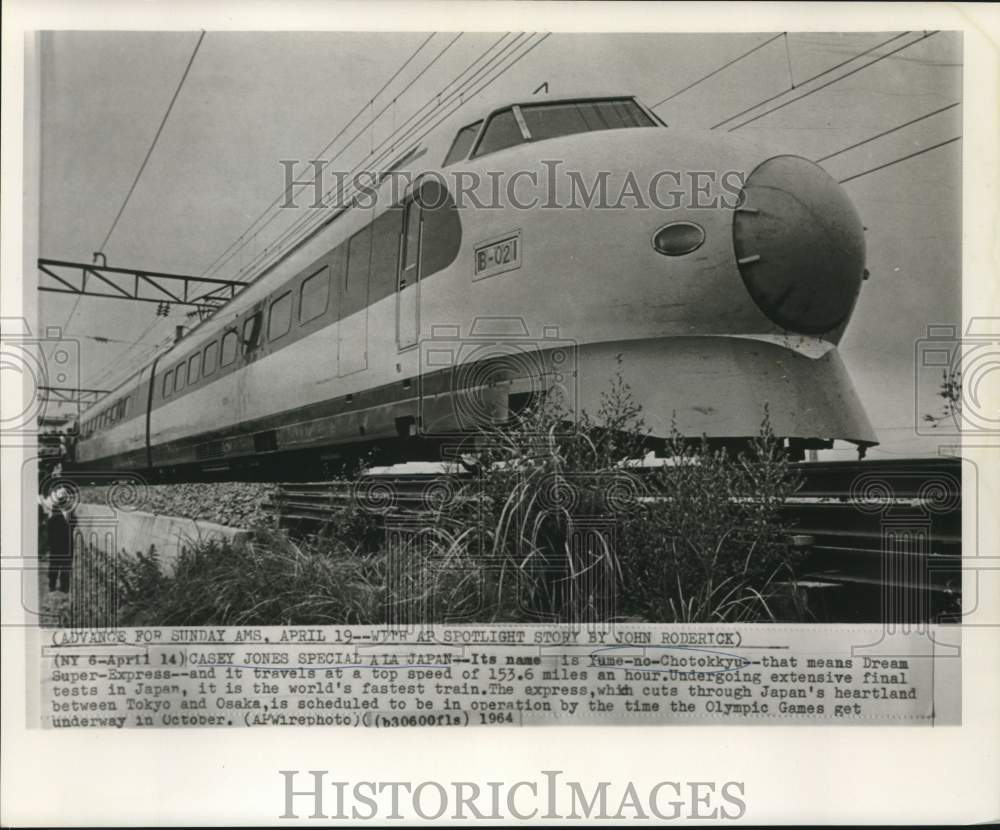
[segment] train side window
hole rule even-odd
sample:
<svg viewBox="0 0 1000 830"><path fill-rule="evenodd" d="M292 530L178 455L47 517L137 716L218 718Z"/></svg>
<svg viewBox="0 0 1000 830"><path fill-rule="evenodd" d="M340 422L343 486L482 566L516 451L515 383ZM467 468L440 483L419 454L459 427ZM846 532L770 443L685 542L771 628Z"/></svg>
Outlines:
<svg viewBox="0 0 1000 830"><path fill-rule="evenodd" d="M235 359L237 352L237 344L238 336L235 331L230 330L223 336L222 341L220 366L229 366Z"/></svg>
<svg viewBox="0 0 1000 830"><path fill-rule="evenodd" d="M429 179L421 185L419 192L419 200L421 204L422 224L419 243L420 279L425 279L429 276L449 266L457 257L461 243L461 224L456 206L449 192L436 179Z"/></svg>
<svg viewBox="0 0 1000 830"><path fill-rule="evenodd" d="M407 205L404 232L402 259L403 265L400 271L398 290L402 291L406 286L415 284L419 277L418 271L420 238L420 205L415 201L411 200Z"/></svg>
<svg viewBox="0 0 1000 830"><path fill-rule="evenodd" d="M270 306L268 324L268 340L273 341L288 333L291 327L292 295L289 290L272 302Z"/></svg>
<svg viewBox="0 0 1000 830"><path fill-rule="evenodd" d="M299 322L303 323L313 320L325 313L329 304L330 284L329 276L330 270L328 265L308 278L301 284L299 308Z"/></svg>
<svg viewBox="0 0 1000 830"><path fill-rule="evenodd" d="M197 352L188 360L187 371L187 385L193 385L199 378L201 352Z"/></svg>
<svg viewBox="0 0 1000 830"><path fill-rule="evenodd" d="M348 243L344 242L336 247L331 253L329 259L329 264L331 276L331 292L330 296L331 316L332 320L339 320L343 317L342 310L342 292L346 276Z"/></svg>
<svg viewBox="0 0 1000 830"><path fill-rule="evenodd" d="M400 233L402 228L403 212L398 205L381 214L372 225L372 247L368 302L369 306L393 294L396 287L400 242Z"/></svg>
<svg viewBox="0 0 1000 830"><path fill-rule="evenodd" d="M244 322L243 331L243 350L244 356L255 350L260 344L261 338L262 316L262 312L256 312Z"/></svg>
<svg viewBox="0 0 1000 830"><path fill-rule="evenodd" d="M163 376L162 393L162 397L165 399L173 392L173 374L172 370L168 370Z"/></svg>
<svg viewBox="0 0 1000 830"><path fill-rule="evenodd" d="M469 151L482 123L482 119L460 129L457 134L443 162L443 166L448 166L467 157Z"/></svg>
<svg viewBox="0 0 1000 830"><path fill-rule="evenodd" d="M177 392L181 391L184 387L185 383L185 367L183 362L176 367L174 374L174 391Z"/></svg>
<svg viewBox="0 0 1000 830"><path fill-rule="evenodd" d="M217 341L213 341L205 347L203 354L203 376L207 377L215 372L218 349L218 345Z"/></svg>
<svg viewBox="0 0 1000 830"><path fill-rule="evenodd" d="M341 319L365 308L368 303L368 283L371 252L372 226L368 225L349 239L348 251L347 274L345 281L341 307Z"/></svg>

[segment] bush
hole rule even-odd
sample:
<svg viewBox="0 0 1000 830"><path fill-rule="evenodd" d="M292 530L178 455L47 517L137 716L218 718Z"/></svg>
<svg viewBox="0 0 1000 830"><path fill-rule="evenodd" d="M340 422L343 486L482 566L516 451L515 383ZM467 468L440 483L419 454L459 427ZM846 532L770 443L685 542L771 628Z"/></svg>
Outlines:
<svg viewBox="0 0 1000 830"><path fill-rule="evenodd" d="M621 558L625 604L634 612L659 622L730 622L775 619L774 600L795 599L797 592L787 590L787 583L794 582L794 553L787 547L780 512L784 503L801 485L766 419L749 451L732 456L725 449L713 450L704 439L694 446L674 430L667 443L671 464L662 466L650 481L657 495L634 519L623 523Z"/></svg>
<svg viewBox="0 0 1000 830"><path fill-rule="evenodd" d="M375 624L383 618L385 572L383 555L363 555L346 546L330 546L318 542L295 544L281 533L262 531L250 540L233 543L213 541L200 542L182 551L171 572L163 567L154 549L133 554L122 551L114 559L94 548L78 553L71 596L72 609L64 612L60 624L104 626L224 625ZM104 584L113 586L105 600L78 587L85 581L76 575L84 573L100 573Z"/></svg>
<svg viewBox="0 0 1000 830"><path fill-rule="evenodd" d="M712 449L706 439L691 441L674 430L664 446L669 463L645 475L634 465L650 442L643 418L619 367L593 418L585 412L574 425L558 400L540 398L516 419L477 438L467 456L476 474L472 482L457 478L451 483L458 496L446 501L432 523L436 532L452 540L440 557L442 563L460 562L479 573L465 585L491 595L492 619L608 620L618 618L692 622L774 619L771 599L793 578L779 510L799 485L767 418L749 451L736 455Z"/></svg>

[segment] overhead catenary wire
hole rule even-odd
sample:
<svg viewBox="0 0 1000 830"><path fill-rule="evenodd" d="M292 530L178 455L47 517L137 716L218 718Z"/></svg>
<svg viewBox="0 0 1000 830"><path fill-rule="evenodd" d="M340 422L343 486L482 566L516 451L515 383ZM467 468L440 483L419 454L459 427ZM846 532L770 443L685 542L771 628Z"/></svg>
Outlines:
<svg viewBox="0 0 1000 830"><path fill-rule="evenodd" d="M113 222L101 244L98 248L98 252L102 252L110 239L148 163L162 133L186 80L206 34L204 29L200 34L178 84L163 116L151 143Z"/></svg>
<svg viewBox="0 0 1000 830"><path fill-rule="evenodd" d="M359 139L371 130L377 121L392 105L399 96L405 94L437 61L464 33L460 33L452 39L417 76L412 79L390 102L377 113L372 112L371 117L347 143L330 159L325 162L327 166L331 164ZM226 257L212 266L203 276L208 276L219 271L223 267L255 238L259 235L262 230L273 222L281 215L280 211L275 213L242 244ZM274 200L269 207L265 209L265 214L269 211L282 199L295 194L285 191ZM326 151L336 139L340 137L355 119L352 119L338 135L319 155ZM360 110L359 114L369 110L373 110L372 103L374 98ZM239 269L239 274L251 267L255 257L250 262ZM310 186L303 183L302 187ZM241 236L238 242L244 238Z"/></svg>
<svg viewBox="0 0 1000 830"><path fill-rule="evenodd" d="M695 81L680 89L654 104L650 108L655 109L673 99L688 91L703 82L713 77L731 66L747 57L787 34L783 32L777 34L758 44L749 50L734 58Z"/></svg>
<svg viewBox="0 0 1000 830"><path fill-rule="evenodd" d="M103 344L109 344L113 343L137 346L150 346L155 347L159 344L140 340L130 340L104 336L96 335L77 334L76 337L89 340Z"/></svg>
<svg viewBox="0 0 1000 830"><path fill-rule="evenodd" d="M732 127L728 128L727 132L732 132L775 112L827 88L867 68L935 35L938 31L931 31L899 47L843 74L802 94L783 102Z"/></svg>
<svg viewBox="0 0 1000 830"><path fill-rule="evenodd" d="M242 238L248 234L261 219L286 196L284 190L259 214L232 244L228 247L207 267L201 276L207 276L215 269L216 263L232 249ZM438 32L433 32L423 40L390 77L371 97L372 102L378 98L417 56ZM348 121L341 129L318 153L314 154L312 158L320 158L346 132L355 121L362 116L368 107L367 102Z"/></svg>
<svg viewBox="0 0 1000 830"><path fill-rule="evenodd" d="M252 227L283 199L287 199L293 192L282 191L268 206L262 213L209 267L201 276L210 276L219 271L268 226L282 215L280 209L251 234ZM372 114L370 119L360 128L357 134L349 141L330 159L325 162L330 165L371 128L386 110L393 106L400 96L405 94L454 44L464 33L460 33L441 49L434 57L403 89L396 93L392 100L378 114ZM347 130L361 115L372 109L372 104L381 92L373 96L320 152L316 157L322 156ZM252 266L253 260L239 269L240 273ZM302 187L309 186L303 183Z"/></svg>
<svg viewBox="0 0 1000 830"><path fill-rule="evenodd" d="M884 169L934 150L952 143L961 139L962 135L959 135L890 161L839 180L838 183L843 184Z"/></svg>
<svg viewBox="0 0 1000 830"><path fill-rule="evenodd" d="M467 87L471 85L482 72L487 71L511 49L518 45L520 34L469 78L451 92L446 94L448 89L473 66L481 60L482 55L440 91L432 96L422 105L392 134L385 139L375 150L363 159L348 172L348 177L358 173L368 167L372 167L389 158L396 144L418 140L426 135L426 131L419 136L413 134L457 95L462 95ZM307 214L284 231L282 235L272 242L269 250L273 253L279 252L287 238L312 219L311 215ZM328 207L332 188L323 194L321 202ZM258 259L266 258L267 250L250 262L249 267L256 267ZM321 216L316 222L323 221Z"/></svg>
<svg viewBox="0 0 1000 830"><path fill-rule="evenodd" d="M485 84L470 93L466 91L483 72L489 72L495 64L505 59L505 54L512 48L519 48L525 44L518 42L520 36L507 45L469 78L449 93L445 94L451 86L481 60L481 56L441 90L415 111L394 134L386 138L375 150L380 153L374 160L367 156L346 174L348 178L367 167L373 167L390 156L396 143L420 141L430 130L414 135L417 130L457 96L475 95L507 71L549 36L545 35L512 60ZM328 220L325 215L314 216L314 212L304 216L291 224L245 267L255 275L250 280L256 279L266 268L267 257L279 258L287 243L302 229L299 239L309 234L315 226ZM323 196L322 203L329 207L329 197L335 188L331 188ZM415 118L417 122L408 126ZM448 115L456 111L456 106Z"/></svg>
<svg viewBox="0 0 1000 830"><path fill-rule="evenodd" d="M107 365L92 382L92 385L98 385L99 381L112 376L119 370L129 354L135 350L161 319L155 316L151 322L138 337L136 343L125 350L115 363ZM160 347L161 343L156 343L149 346L144 345L139 354L144 359L151 349L156 349Z"/></svg>
<svg viewBox="0 0 1000 830"><path fill-rule="evenodd" d="M844 66L869 54L878 49L904 37L912 32L905 31L879 43L804 80L797 85L800 88ZM734 120L791 92L795 87L783 90L748 107L709 127L713 130Z"/></svg>
<svg viewBox="0 0 1000 830"><path fill-rule="evenodd" d="M103 240L97 249L97 253L102 253L116 228L128 204L156 146L188 75L204 39L206 32L202 30L189 58L181 77L140 166L112 223ZM62 331L67 332L71 321L75 314L83 294L81 293L76 298L65 323Z"/></svg>
<svg viewBox="0 0 1000 830"><path fill-rule="evenodd" d="M384 158L394 144L402 142L413 131L412 127L404 133L405 128L430 105L436 100L432 97L429 101L422 105L385 140L377 147L376 151L390 144L390 149L379 158ZM279 234L274 240L247 263L240 271L253 271L259 261L266 258L275 245L282 243L289 234L305 220L300 219L289 228ZM448 83L436 97L439 106L441 104L440 97L444 93L478 63L484 59L509 33L505 33ZM501 58L503 54L515 46L523 35L519 34L496 55L488 59L486 64L472 76L474 78L487 68L489 64ZM347 143L327 162L330 164L342 155L364 132L368 125L365 125L352 140ZM255 237L282 214L276 213L254 233ZM216 271L233 257L232 253L222 262L215 267ZM348 173L355 173L362 168L360 164ZM471 79L463 82L461 86L471 83ZM243 245L250 244L248 239Z"/></svg>
<svg viewBox="0 0 1000 830"><path fill-rule="evenodd" d="M894 127L890 128L870 137L814 160L817 163L825 161L836 156L857 148L909 126L959 106L961 102L956 102L951 104L917 117Z"/></svg>
<svg viewBox="0 0 1000 830"><path fill-rule="evenodd" d="M256 258L249 266L257 269L252 279L256 279L282 256L286 243L294 245L309 235L319 226L333 220L322 215L315 217L308 214L290 227L263 252L264 259ZM417 136L410 137L427 119L434 116L436 109L431 110L409 129L404 138L408 141L418 141L458 110L464 102L460 100L456 106ZM477 88L469 95L477 95L548 38L550 34L546 34L518 55L495 75ZM367 157L349 173L354 174L366 166L371 167L375 165ZM452 92L447 98L466 94L459 89ZM328 199L333 189L324 194L324 204L328 204ZM389 151L384 151L376 162L389 156ZM271 256L272 263L266 263L266 256ZM294 234L300 231L299 236L290 242ZM390 139L386 139L381 147L388 143ZM439 92L431 101L441 96ZM427 106L424 106L411 119ZM342 200L349 204L349 199ZM395 139L398 142L405 139Z"/></svg>

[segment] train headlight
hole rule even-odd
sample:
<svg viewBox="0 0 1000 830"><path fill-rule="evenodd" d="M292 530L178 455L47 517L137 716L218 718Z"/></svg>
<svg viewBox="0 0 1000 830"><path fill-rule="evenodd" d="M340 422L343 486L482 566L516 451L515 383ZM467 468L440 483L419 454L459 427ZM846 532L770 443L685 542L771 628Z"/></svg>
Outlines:
<svg viewBox="0 0 1000 830"><path fill-rule="evenodd" d="M690 253L699 248L705 242L705 232L703 228L695 223L687 221L677 221L668 224L659 229L652 238L652 243L657 252L669 256L678 256Z"/></svg>
<svg viewBox="0 0 1000 830"><path fill-rule="evenodd" d="M860 291L865 265L865 240L861 219L843 188L823 169L805 158L787 155L770 158L755 168L747 179L733 215L733 244L736 263L748 292L761 311L782 328L803 334L821 334L835 329L849 318Z"/></svg>

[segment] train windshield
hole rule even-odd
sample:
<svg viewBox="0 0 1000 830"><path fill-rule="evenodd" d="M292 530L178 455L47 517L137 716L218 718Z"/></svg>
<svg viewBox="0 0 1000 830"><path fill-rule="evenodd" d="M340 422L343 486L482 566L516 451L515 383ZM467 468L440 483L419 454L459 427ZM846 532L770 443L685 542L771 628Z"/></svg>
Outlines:
<svg viewBox="0 0 1000 830"><path fill-rule="evenodd" d="M447 166L455 162L466 158L479 129L482 124L482 119L459 130L444 160L443 166Z"/></svg>
<svg viewBox="0 0 1000 830"><path fill-rule="evenodd" d="M613 129L657 126L656 122L633 100L627 98L529 104L514 106L500 111L492 115L472 156L479 157L528 141L536 141L584 132Z"/></svg>

